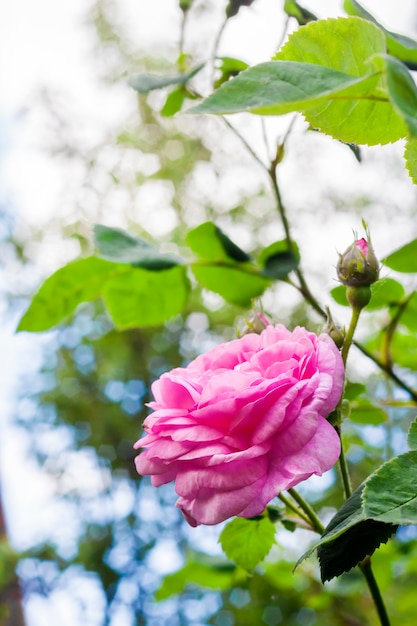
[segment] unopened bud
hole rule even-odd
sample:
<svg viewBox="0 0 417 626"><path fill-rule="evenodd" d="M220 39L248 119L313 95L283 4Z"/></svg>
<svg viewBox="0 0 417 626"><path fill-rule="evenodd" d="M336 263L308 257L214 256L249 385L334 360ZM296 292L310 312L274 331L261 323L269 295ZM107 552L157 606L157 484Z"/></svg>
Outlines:
<svg viewBox="0 0 417 626"><path fill-rule="evenodd" d="M339 255L339 260L337 266L337 271L338 277L341 283L349 287L362 286L369 286L378 280L379 276L379 264L373 249L368 229L366 230L367 238L356 239L353 243L344 253Z"/></svg>
<svg viewBox="0 0 417 626"><path fill-rule="evenodd" d="M252 333L260 334L264 330L271 324L265 314L261 312L254 311L249 318L245 319L245 323L243 328L239 331L239 336L243 336Z"/></svg>

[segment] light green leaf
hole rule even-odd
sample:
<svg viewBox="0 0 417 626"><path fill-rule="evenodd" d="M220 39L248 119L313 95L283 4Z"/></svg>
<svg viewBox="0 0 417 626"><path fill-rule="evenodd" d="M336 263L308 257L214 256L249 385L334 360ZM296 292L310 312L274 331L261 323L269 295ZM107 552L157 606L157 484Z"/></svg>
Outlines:
<svg viewBox="0 0 417 626"><path fill-rule="evenodd" d="M103 297L110 315L116 327L122 329L153 326L161 324L177 314L183 311L187 303L189 288L185 267L177 266L156 272L131 267L128 273L113 278L106 282L103 289Z"/></svg>
<svg viewBox="0 0 417 626"><path fill-rule="evenodd" d="M365 310L369 311L383 308L397 303L401 301L406 293L401 283L391 278L387 277L378 281L371 286L372 297ZM331 289L330 293L334 300L339 304L343 306L349 306L346 296L346 288L343 284Z"/></svg>
<svg viewBox="0 0 417 626"><path fill-rule="evenodd" d="M372 73L374 69L369 61L375 55L386 53L386 39L381 29L369 22L356 17L348 18L332 18L309 23L292 34L287 42L274 58L278 60L296 61L321 65L354 77L364 77ZM331 101L303 111L307 120L314 127L342 141L370 145L393 142L406 135L407 129L402 118L388 100L385 85L385 78L379 74L379 78L368 94L347 93L344 99Z"/></svg>
<svg viewBox="0 0 417 626"><path fill-rule="evenodd" d="M171 117L181 110L182 107L186 98L186 92L182 86L176 89L175 89L168 94L164 104L161 110L161 115L164 117Z"/></svg>
<svg viewBox="0 0 417 626"><path fill-rule="evenodd" d="M367 11L355 0L345 0L344 5L344 9L349 15L361 17L376 24L385 33L387 44L387 50L389 54L399 59L408 65L412 69L417 69L417 41L403 35L387 30Z"/></svg>
<svg viewBox="0 0 417 626"><path fill-rule="evenodd" d="M353 383L348 381L346 384L344 392L343 397L348 400L352 400L366 391L366 386L360 383Z"/></svg>
<svg viewBox="0 0 417 626"><path fill-rule="evenodd" d="M33 299L28 309L20 321L17 330L21 331L38 332L47 330L62 322L75 311L79 304L91 301L99 297L106 282L112 277L119 277L125 272L130 270L124 265L116 264L93 256L71 262L57 271L45 281Z"/></svg>
<svg viewBox="0 0 417 626"><path fill-rule="evenodd" d="M417 273L417 238L407 244L396 250L381 261L390 268L396 271L406 273Z"/></svg>
<svg viewBox="0 0 417 626"><path fill-rule="evenodd" d="M405 525L410 524L417 524L417 450L412 450L396 457L385 463L367 480L363 494L363 506L366 517L388 523Z"/></svg>
<svg viewBox="0 0 417 626"><path fill-rule="evenodd" d="M224 261L228 262L233 261L240 263L246 262L250 260L250 256L229 239L225 233L212 222L205 222L187 233L186 239L186 243L199 258L217 262Z"/></svg>
<svg viewBox="0 0 417 626"><path fill-rule="evenodd" d="M235 518L224 527L219 540L223 550L228 558L250 573L267 555L275 542L275 527L267 517L263 517L258 519Z"/></svg>
<svg viewBox="0 0 417 626"><path fill-rule="evenodd" d="M221 74L215 83L216 90L222 84L227 81L231 78L236 76L242 71L248 69L248 64L242 60L231 57L226 57L217 57L216 60L216 69L220 70Z"/></svg>
<svg viewBox="0 0 417 626"><path fill-rule="evenodd" d="M145 240L134 237L122 230L101 225L94 225L95 244L102 258L118 263L125 263L151 270L158 270L167 269L179 264L180 260L170 255L161 254L157 248Z"/></svg>
<svg viewBox="0 0 417 626"><path fill-rule="evenodd" d="M417 184L417 139L409 139L406 143L404 154L405 161L406 163L406 167L410 177L414 184Z"/></svg>
<svg viewBox="0 0 417 626"><path fill-rule="evenodd" d="M203 287L222 296L227 302L241 306L247 306L253 298L260 296L271 283L270 279L243 267L236 266L212 265L202 265L194 262L191 266L196 279L200 282Z"/></svg>
<svg viewBox="0 0 417 626"><path fill-rule="evenodd" d="M188 560L185 566L175 573L165 576L160 587L155 594L155 598L158 602L164 600L173 595L184 592L189 586L197 586L204 589L209 589L224 590L233 587L238 577L236 566L229 562L211 559L206 555L202 554L200 555L193 555Z"/></svg>
<svg viewBox="0 0 417 626"><path fill-rule="evenodd" d="M404 326L409 330L413 331L413 333L417 333L417 292L413 291L407 299L407 306L403 310L399 322L403 326Z"/></svg>
<svg viewBox="0 0 417 626"><path fill-rule="evenodd" d="M387 421L387 414L382 408L374 406L367 398L361 398L350 403L350 420L355 423L371 425L378 425Z"/></svg>
<svg viewBox="0 0 417 626"><path fill-rule="evenodd" d="M417 450L417 417L411 424L409 428L407 439L407 442L410 449Z"/></svg>
<svg viewBox="0 0 417 626"><path fill-rule="evenodd" d="M146 74L138 74L129 78L128 83L131 87L141 94L145 94L153 90L161 89L162 88L173 85L184 85L192 78L206 65L203 62L188 72L170 76Z"/></svg>

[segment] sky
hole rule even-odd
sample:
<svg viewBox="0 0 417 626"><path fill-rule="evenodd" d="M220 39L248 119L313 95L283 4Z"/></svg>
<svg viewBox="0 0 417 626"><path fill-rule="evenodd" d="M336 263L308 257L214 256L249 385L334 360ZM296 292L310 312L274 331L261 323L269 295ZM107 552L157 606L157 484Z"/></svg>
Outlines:
<svg viewBox="0 0 417 626"><path fill-rule="evenodd" d="M107 134L122 117L133 115L135 103L127 86L115 89L113 93L102 87L94 72L94 65L85 61L95 52L90 32L85 23L85 15L92 4L91 0L10 0L0 4L0 201L8 202L23 232L31 224L47 224L54 215L67 216L66 207L56 206L69 177L59 159L52 159L43 149L45 121L32 106L33 97L46 88L59 96L65 110L71 110L79 136L87 148ZM28 520L33 528L55 523L58 512L48 505L52 487L40 477L27 459L27 442L16 439L10 424L17 389L22 373L36 372L46 337L13 336L16 319L11 317L0 303L3 319L0 337L5 358L0 371L0 388L2 400L0 431L2 437L0 470L3 474L4 492L12 538L16 545L24 545L28 535ZM397 203L400 196L407 205L415 202L415 192L403 172L398 181L389 168L401 147L387 147L388 165L380 162L376 151L371 151L370 162L360 170L347 153L340 157L342 166L337 169L312 162L310 157L294 147L294 157L284 169L284 177L295 178L301 163L305 169L304 185L292 190L291 202L306 205L311 185L333 185L335 190L343 186L367 190L372 184L387 202ZM226 31L220 52L240 57L252 64L269 59L283 26L276 17L278 0L260 0L250 9L244 8ZM117 4L120 9L121 25L133 50L139 47L155 52L163 46L173 50L178 40L179 21L174 2L167 0L120 0ZM415 0L369 0L363 4L389 28L417 38L417 11ZM38 262L27 277L20 277L22 287L34 284L61 264L77 255L77 248L71 245L63 247L60 238L51 237L45 251L33 253ZM58 614L60 626L74 626L71 610L64 614L58 605L63 599L55 597L48 607L38 605L28 610L28 626L50 626ZM389 252L392 238L407 240L410 236L400 218L396 228L378 230L378 242L383 252ZM225 4L219 1L213 10L213 22L200 24L201 30L195 30L186 43L192 47L202 35L202 31L213 31ZM325 15L337 15L342 4L333 0L304 2L312 10ZM327 244L328 232L323 228L316 245L322 247ZM340 226L346 229L346 245L350 244L351 228L341 217ZM307 232L316 217L306 215L304 227ZM5 277L6 285L14 282L14 276ZM264 9L269 12L271 19L264 22Z"/></svg>

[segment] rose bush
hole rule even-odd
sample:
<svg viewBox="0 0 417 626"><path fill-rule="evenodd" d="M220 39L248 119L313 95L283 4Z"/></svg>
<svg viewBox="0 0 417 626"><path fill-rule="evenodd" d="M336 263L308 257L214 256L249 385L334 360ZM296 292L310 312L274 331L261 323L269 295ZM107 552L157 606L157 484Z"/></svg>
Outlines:
<svg viewBox="0 0 417 626"><path fill-rule="evenodd" d="M155 411L146 418L144 425L146 433L134 446L147 448L136 458L137 471L143 475L151 475L153 486L159 486L174 480L178 498L177 505L191 525L218 523L234 515L249 517L262 513L267 503L282 491L292 487L314 474L320 475L334 465L340 453L339 436L325 418L335 407L341 395L344 375L343 363L337 348L328 335L316 335L300 327L291 332L281 325L268 327L258 335L253 333L220 345L195 359L186 368L177 368L161 376L152 386L154 401L148 404Z"/></svg>

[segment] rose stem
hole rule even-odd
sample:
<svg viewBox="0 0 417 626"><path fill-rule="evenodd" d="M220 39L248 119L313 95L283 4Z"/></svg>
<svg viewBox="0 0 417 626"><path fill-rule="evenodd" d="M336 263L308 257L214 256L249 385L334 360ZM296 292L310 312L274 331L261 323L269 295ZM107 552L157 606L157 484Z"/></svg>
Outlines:
<svg viewBox="0 0 417 626"><path fill-rule="evenodd" d="M310 525L311 525L311 521L309 517L301 510L296 506L287 498L281 493L277 496L284 504L298 516L305 521Z"/></svg>
<svg viewBox="0 0 417 626"><path fill-rule="evenodd" d="M379 617L381 626L390 626L388 615L376 580L372 570L370 557L366 556L364 560L358 565L365 579ZM353 307L351 319L350 323L341 352L344 365L346 365L348 354L353 341L353 337L357 326L361 310L360 308ZM346 499L349 498L352 492L346 458L344 452L342 440L341 441L341 450L339 462ZM341 440L341 424L340 419L336 429ZM338 408L339 416L340 412L341 403L339 403Z"/></svg>
<svg viewBox="0 0 417 626"><path fill-rule="evenodd" d="M299 505L300 507L308 517L314 528L319 534L323 534L324 530L324 527L314 510L294 488L289 488L288 492Z"/></svg>
<svg viewBox="0 0 417 626"><path fill-rule="evenodd" d="M390 621L376 580L371 567L371 558L368 556L358 565L365 578L370 592L371 594L377 611L381 626L390 626Z"/></svg>

